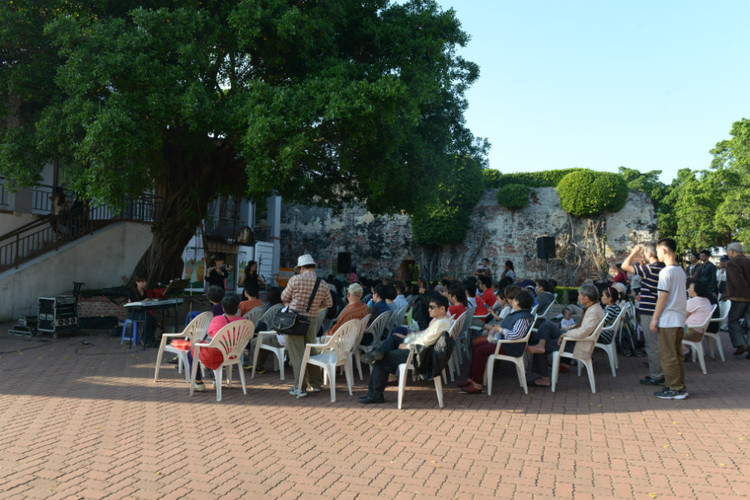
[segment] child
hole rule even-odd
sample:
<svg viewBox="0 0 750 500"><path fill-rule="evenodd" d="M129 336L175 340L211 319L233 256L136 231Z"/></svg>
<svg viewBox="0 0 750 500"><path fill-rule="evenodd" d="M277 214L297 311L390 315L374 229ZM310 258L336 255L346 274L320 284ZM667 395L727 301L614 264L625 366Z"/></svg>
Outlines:
<svg viewBox="0 0 750 500"><path fill-rule="evenodd" d="M572 328L576 325L576 320L572 316L572 312L570 308L566 307L562 309L563 317L560 324L562 331L566 331Z"/></svg>

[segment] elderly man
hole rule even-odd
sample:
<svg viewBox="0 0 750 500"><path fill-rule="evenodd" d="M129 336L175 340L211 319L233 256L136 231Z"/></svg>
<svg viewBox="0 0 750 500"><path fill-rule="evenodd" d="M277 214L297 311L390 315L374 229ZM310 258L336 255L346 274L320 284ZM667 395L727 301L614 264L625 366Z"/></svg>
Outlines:
<svg viewBox="0 0 750 500"><path fill-rule="evenodd" d="M327 335L332 336L342 325L351 320L356 319L363 319L369 312L367 305L361 302L363 294L363 287L358 283L353 283L347 288L346 295L348 304L340 314L336 322L327 334Z"/></svg>
<svg viewBox="0 0 750 500"><path fill-rule="evenodd" d="M708 285L710 293L716 296L718 291L717 282L717 270L714 264L710 261L711 253L708 249L703 249L700 253L701 266L700 273L700 280L704 282Z"/></svg>
<svg viewBox="0 0 750 500"><path fill-rule="evenodd" d="M545 321L532 336L527 351L534 354L532 362L532 371L541 377L529 382L530 386L549 387L551 383L547 359L548 353L558 350L563 335L571 339L582 339L591 335L604 317L604 312L598 301L599 297L598 289L594 285L584 284L578 290L579 303L583 308L583 315L577 325L563 333L552 321ZM594 342L581 343L577 342L569 342L565 350L572 349L576 357L583 358L590 358L594 348Z"/></svg>
<svg viewBox="0 0 750 500"><path fill-rule="evenodd" d="M678 265L675 257L676 247L675 239L665 238L657 243L657 254L659 261L666 265L659 274L657 300L650 326L650 331L658 334L660 360L665 375L665 386L662 390L655 393L656 397L662 399L675 399L680 400L688 397L685 381L684 359L681 352L681 348L686 320L686 285L687 277L682 267Z"/></svg>
<svg viewBox="0 0 750 500"><path fill-rule="evenodd" d="M657 287L659 274L665 265L659 261L656 254L656 250L653 244L636 246L622 264L623 270L641 276L641 290L638 311L641 326L644 336L645 346L649 367L649 375L639 381L643 385L661 385L664 381L664 376L659 355L659 349L658 336L649 330L657 299ZM649 264L639 264L633 263L639 254Z"/></svg>
<svg viewBox="0 0 750 500"><path fill-rule="evenodd" d="M434 345L443 333L449 330L451 326L447 313L449 302L447 298L437 293L431 293L429 299L429 314L432 319L427 329L421 332L414 333L407 336L395 333L388 338L376 351L362 356L362 361L372 365L373 369L370 378L367 396L359 397L359 402L363 404L377 404L384 403L384 392L388 379L389 374L396 370L399 364L406 362L411 345L422 345L426 347Z"/></svg>
<svg viewBox="0 0 750 500"><path fill-rule="evenodd" d="M289 390L289 394L299 397L304 397L308 394L305 388L298 394L297 389L300 377L307 377L300 371L305 348L307 343L316 343L316 336L321 323L318 319L319 312L323 309L332 307L333 303L329 289L323 280L316 275L316 265L311 255L306 254L299 257L297 266L300 270L300 274L293 276L289 281L281 296L282 301L291 309L302 315L306 316L309 321L308 329L305 335L285 335L289 357L289 361L295 376L294 385ZM313 392L319 392L322 384L322 374L320 368L308 365L309 383ZM317 289L313 295L317 283Z"/></svg>
<svg viewBox="0 0 750 500"><path fill-rule="evenodd" d="M727 253L729 260L726 265L726 298L730 300L731 305L727 321L730 338L735 349L734 355L739 355L748 352L748 339L740 323L741 318L745 317L745 327L750 326L750 260L745 256L743 246L735 241L727 246ZM750 360L750 353L745 357Z"/></svg>

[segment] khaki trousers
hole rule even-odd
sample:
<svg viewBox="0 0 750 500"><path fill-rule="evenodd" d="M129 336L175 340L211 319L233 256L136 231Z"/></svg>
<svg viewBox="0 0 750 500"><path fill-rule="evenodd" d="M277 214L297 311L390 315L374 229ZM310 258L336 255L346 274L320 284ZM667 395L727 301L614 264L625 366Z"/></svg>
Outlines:
<svg viewBox="0 0 750 500"><path fill-rule="evenodd" d="M285 335L290 364L294 374L294 386L296 389L299 385L300 371L305 349L307 343L317 343L317 333L320 327L321 322L316 315L315 317L309 317L310 323L307 333L303 336L293 336ZM308 365L307 370L307 374L302 374L307 384L314 388L320 388L323 382L322 373L320 367Z"/></svg>
<svg viewBox="0 0 750 500"><path fill-rule="evenodd" d="M684 334L684 327L677 327L673 328L658 328L659 349L659 353L661 361L661 365L664 371L665 382L665 386L673 390L680 390L685 389L685 378L684 359L682 353L682 341Z"/></svg>

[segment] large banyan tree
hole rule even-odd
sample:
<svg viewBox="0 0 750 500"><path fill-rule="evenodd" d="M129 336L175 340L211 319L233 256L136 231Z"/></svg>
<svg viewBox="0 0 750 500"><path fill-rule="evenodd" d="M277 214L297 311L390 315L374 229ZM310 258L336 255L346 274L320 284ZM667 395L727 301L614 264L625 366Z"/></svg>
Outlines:
<svg viewBox="0 0 750 500"><path fill-rule="evenodd" d="M374 213L411 212L434 197L436 182L457 157L473 157L482 162L487 144L474 138L464 125L465 89L478 77L478 68L455 53L468 40L452 10L442 11L433 0L416 0L398 5L385 0L246 0L242 1L196 0L13 0L0 6L0 115L6 117L0 129L0 171L16 186L36 183L45 162L60 162L67 185L87 198L115 207L151 191L161 198L161 213L153 227L153 243L138 265L152 283L181 275L181 252L200 223L210 200L221 193L260 199L275 191L289 201L339 206L356 198Z"/></svg>

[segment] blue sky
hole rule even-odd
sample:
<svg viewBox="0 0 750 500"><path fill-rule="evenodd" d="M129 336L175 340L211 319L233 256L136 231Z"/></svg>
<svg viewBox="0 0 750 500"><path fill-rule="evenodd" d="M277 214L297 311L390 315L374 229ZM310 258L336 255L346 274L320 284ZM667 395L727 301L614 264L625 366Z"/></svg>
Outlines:
<svg viewBox="0 0 750 500"><path fill-rule="evenodd" d="M459 53L480 66L480 78L468 92L467 124L475 135L490 140L489 166L504 173L578 167L616 172L620 165L643 171L662 170L661 181L670 182L681 168L700 170L710 168L710 151L718 141L728 138L732 123L750 115L750 0L687 1L683 0L573 1L437 0L442 7L454 9L464 29L473 39Z"/></svg>

